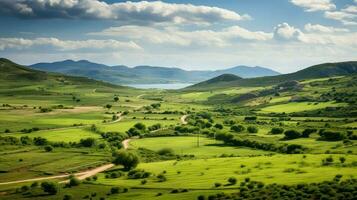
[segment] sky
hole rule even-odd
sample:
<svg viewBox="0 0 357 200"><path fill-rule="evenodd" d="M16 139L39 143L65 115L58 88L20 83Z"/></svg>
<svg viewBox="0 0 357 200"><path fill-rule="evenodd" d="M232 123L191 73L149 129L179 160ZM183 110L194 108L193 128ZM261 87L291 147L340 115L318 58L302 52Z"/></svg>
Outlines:
<svg viewBox="0 0 357 200"><path fill-rule="evenodd" d="M88 60L109 65L125 65L129 66L146 65L172 67L177 67L189 70L207 70L222 69L240 65L268 67L283 73L293 72L319 63L357 60L357 0L191 0L147 1L89 0L0 0L0 57L4 57L25 65L41 62L50 62L68 59L79 60Z"/></svg>

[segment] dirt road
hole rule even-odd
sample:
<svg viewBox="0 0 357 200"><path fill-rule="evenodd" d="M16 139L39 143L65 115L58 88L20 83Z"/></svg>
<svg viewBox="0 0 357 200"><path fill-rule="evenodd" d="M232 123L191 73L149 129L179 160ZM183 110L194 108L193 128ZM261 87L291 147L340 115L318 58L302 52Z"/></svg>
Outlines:
<svg viewBox="0 0 357 200"><path fill-rule="evenodd" d="M88 177L94 176L96 174L104 171L114 166L113 164L106 164L99 167L85 171L73 174L78 178L78 179L83 180ZM66 178L72 174L64 174L62 175L52 176L35 178L29 179L19 180L15 181L5 182L0 183L0 185L4 185L20 183L28 182L32 182L45 180L56 179ZM65 181L61 181L60 183L67 182Z"/></svg>
<svg viewBox="0 0 357 200"><path fill-rule="evenodd" d="M182 124L186 125L188 122L187 123L186 118L189 116L187 115L183 115L180 119Z"/></svg>

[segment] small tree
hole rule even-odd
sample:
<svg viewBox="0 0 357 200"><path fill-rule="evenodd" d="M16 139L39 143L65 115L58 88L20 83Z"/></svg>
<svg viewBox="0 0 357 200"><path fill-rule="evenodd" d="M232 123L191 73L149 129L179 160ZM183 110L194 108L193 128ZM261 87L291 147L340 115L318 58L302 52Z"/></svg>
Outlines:
<svg viewBox="0 0 357 200"><path fill-rule="evenodd" d="M44 148L46 152L50 152L53 151L53 147L50 145L46 146Z"/></svg>
<svg viewBox="0 0 357 200"><path fill-rule="evenodd" d="M282 134L284 131L284 129L279 127L273 127L270 132L272 134Z"/></svg>
<svg viewBox="0 0 357 200"><path fill-rule="evenodd" d="M346 158L344 157L340 157L339 159L342 165L346 160Z"/></svg>
<svg viewBox="0 0 357 200"><path fill-rule="evenodd" d="M295 130L288 130L284 132L285 135L285 139L291 140L289 139L295 139L301 137L302 135L301 133Z"/></svg>
<svg viewBox="0 0 357 200"><path fill-rule="evenodd" d="M113 107L112 106L111 104L106 104L105 107L106 108L109 110Z"/></svg>
<svg viewBox="0 0 357 200"><path fill-rule="evenodd" d="M259 129L255 126L249 126L247 129L249 133L258 133Z"/></svg>
<svg viewBox="0 0 357 200"><path fill-rule="evenodd" d="M241 132L245 130L245 127L241 125L233 125L231 128L232 131L237 132Z"/></svg>
<svg viewBox="0 0 357 200"><path fill-rule="evenodd" d="M115 102L118 102L119 101L119 97L117 96L115 96L114 99Z"/></svg>
<svg viewBox="0 0 357 200"><path fill-rule="evenodd" d="M56 184L52 182L43 182L41 185L42 188L44 192L49 193L47 194L53 195L57 194L58 190L58 188L57 184Z"/></svg>
<svg viewBox="0 0 357 200"><path fill-rule="evenodd" d="M139 162L139 158L136 154L126 151L119 151L114 154L114 158L113 163L117 165L123 165L125 170L129 170L134 168L138 165L140 161Z"/></svg>
<svg viewBox="0 0 357 200"><path fill-rule="evenodd" d="M69 185L72 186L76 186L80 185L81 181L75 177L74 176L70 178Z"/></svg>
<svg viewBox="0 0 357 200"><path fill-rule="evenodd" d="M228 180L229 184L231 185L235 185L237 183L237 179L234 177L230 177Z"/></svg>
<svg viewBox="0 0 357 200"><path fill-rule="evenodd" d="M84 147L93 147L95 145L96 141L94 138L85 138L87 139L82 139L80 140L80 144Z"/></svg>
<svg viewBox="0 0 357 200"><path fill-rule="evenodd" d="M214 128L222 130L220 129L223 129L223 125L222 124L218 124L218 123L214 125Z"/></svg>

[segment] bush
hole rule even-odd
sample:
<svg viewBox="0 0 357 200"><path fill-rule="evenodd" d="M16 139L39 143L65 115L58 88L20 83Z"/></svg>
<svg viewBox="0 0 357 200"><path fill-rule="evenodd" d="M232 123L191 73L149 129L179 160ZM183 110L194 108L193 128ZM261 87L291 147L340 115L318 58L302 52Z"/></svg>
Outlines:
<svg viewBox="0 0 357 200"><path fill-rule="evenodd" d="M175 153L173 149L169 148L163 148L157 151L159 152L156 152L160 155L175 155Z"/></svg>
<svg viewBox="0 0 357 200"><path fill-rule="evenodd" d="M72 196L68 194L66 194L65 196L64 194L63 200L72 200Z"/></svg>
<svg viewBox="0 0 357 200"><path fill-rule="evenodd" d="M330 131L320 130L319 132L320 138L321 140L332 141L337 141L345 139L346 135L340 132L336 132Z"/></svg>
<svg viewBox="0 0 357 200"><path fill-rule="evenodd" d="M46 152L50 152L53 151L53 147L50 145L46 146L44 148Z"/></svg>
<svg viewBox="0 0 357 200"><path fill-rule="evenodd" d="M84 147L93 147L95 145L96 141L94 138L87 138L85 139L81 139L80 141L80 145Z"/></svg>
<svg viewBox="0 0 357 200"><path fill-rule="evenodd" d="M273 127L270 132L272 134L282 134L284 131L284 129L279 127Z"/></svg>
<svg viewBox="0 0 357 200"><path fill-rule="evenodd" d="M222 130L220 129L223 129L223 125L222 124L218 124L218 123L214 125L214 128Z"/></svg>
<svg viewBox="0 0 357 200"><path fill-rule="evenodd" d="M241 125L233 125L231 128L232 131L237 132L241 132L245 130L245 127Z"/></svg>
<svg viewBox="0 0 357 200"><path fill-rule="evenodd" d="M284 132L285 137L283 138L289 140L299 138L303 135L301 133L295 130L288 130Z"/></svg>
<svg viewBox="0 0 357 200"><path fill-rule="evenodd" d="M80 185L81 181L75 177L71 177L69 183L70 186L76 186Z"/></svg>
<svg viewBox="0 0 357 200"><path fill-rule="evenodd" d="M214 184L215 187L219 187L223 184L217 182L215 183Z"/></svg>
<svg viewBox="0 0 357 200"><path fill-rule="evenodd" d="M228 180L229 184L231 185L235 185L237 183L237 179L234 177L230 177Z"/></svg>
<svg viewBox="0 0 357 200"><path fill-rule="evenodd" d="M162 174L159 174L157 177L159 182L164 182L168 179Z"/></svg>
<svg viewBox="0 0 357 200"><path fill-rule="evenodd" d="M198 196L197 200L205 200L205 196L203 195L199 195L201 196Z"/></svg>
<svg viewBox="0 0 357 200"><path fill-rule="evenodd" d="M58 188L57 184L56 184L52 182L43 182L41 185L42 188L44 192L49 193L47 194L53 195L57 194L58 190Z"/></svg>
<svg viewBox="0 0 357 200"><path fill-rule="evenodd" d="M120 188L118 187L112 187L110 191L111 194L118 194L120 192Z"/></svg>
<svg viewBox="0 0 357 200"><path fill-rule="evenodd" d="M136 154L126 151L120 151L116 153L115 152L114 157L115 157L113 161L114 164L119 165L119 164L123 165L125 170L129 170L136 167L139 163L139 158Z"/></svg>
<svg viewBox="0 0 357 200"><path fill-rule="evenodd" d="M310 134L317 132L317 129L313 129L307 128L309 129L305 129L302 133L302 137L307 138L311 135Z"/></svg>
<svg viewBox="0 0 357 200"><path fill-rule="evenodd" d="M258 128L254 126L249 126L247 129L249 133L258 133Z"/></svg>

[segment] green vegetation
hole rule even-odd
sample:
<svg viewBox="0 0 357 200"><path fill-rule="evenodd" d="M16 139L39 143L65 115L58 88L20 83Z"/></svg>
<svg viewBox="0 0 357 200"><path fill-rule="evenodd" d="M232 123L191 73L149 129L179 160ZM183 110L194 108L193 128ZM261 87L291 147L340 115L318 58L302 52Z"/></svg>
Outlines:
<svg viewBox="0 0 357 200"><path fill-rule="evenodd" d="M292 74L250 79L244 79L227 74L183 90L141 90L113 85L90 79L32 70L4 59L0 59L0 199L40 199L68 200L73 199L156 199L161 200L184 199L252 199L259 197L270 199L300 198L315 199L352 199L355 195L353 189L356 184L357 151L356 147L357 97L357 75L345 73L354 69L355 63L327 64L314 67Z"/></svg>

